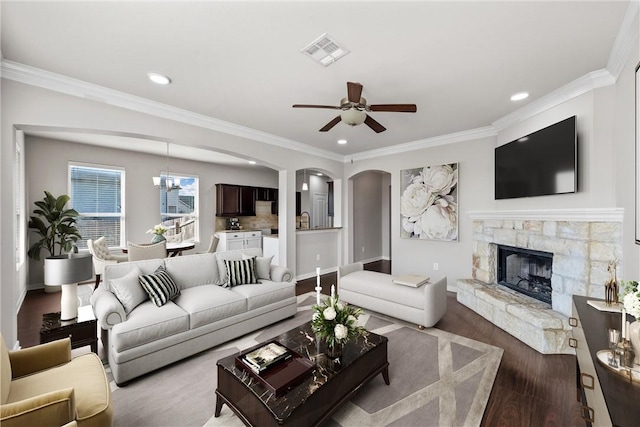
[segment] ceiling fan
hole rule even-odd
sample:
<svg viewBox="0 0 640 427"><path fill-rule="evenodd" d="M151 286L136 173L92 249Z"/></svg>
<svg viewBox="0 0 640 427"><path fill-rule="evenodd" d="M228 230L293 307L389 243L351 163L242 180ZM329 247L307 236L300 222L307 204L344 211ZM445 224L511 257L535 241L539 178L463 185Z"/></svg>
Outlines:
<svg viewBox="0 0 640 427"><path fill-rule="evenodd" d="M292 108L314 108L335 109L342 110L341 114L332 120L319 130L322 132L328 131L341 121L350 126L356 126L364 123L377 133L383 132L387 129L366 113L369 112L407 112L414 113L418 110L415 104L383 104L367 105L366 99L361 96L363 85L359 83L351 82L347 82L347 89L348 97L342 99L339 106L299 104L294 104Z"/></svg>

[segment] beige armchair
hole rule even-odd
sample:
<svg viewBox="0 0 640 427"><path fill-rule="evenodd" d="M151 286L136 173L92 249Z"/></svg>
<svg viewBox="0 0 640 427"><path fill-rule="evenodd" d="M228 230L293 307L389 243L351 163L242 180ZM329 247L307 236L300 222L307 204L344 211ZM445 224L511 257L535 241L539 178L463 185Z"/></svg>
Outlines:
<svg viewBox="0 0 640 427"><path fill-rule="evenodd" d="M162 241L155 244L137 244L130 242L127 243L128 253L128 257L129 261L136 261L150 259L159 259L167 257L166 241Z"/></svg>
<svg viewBox="0 0 640 427"><path fill-rule="evenodd" d="M113 412L110 386L102 363L96 354L90 353L71 359L71 342L68 338L16 351L8 351L4 341L0 335L1 389L0 423L3 427L22 426L52 426L75 425L80 427L109 426L113 425Z"/></svg>
<svg viewBox="0 0 640 427"><path fill-rule="evenodd" d="M92 256L94 270L96 279L94 289L98 287L101 275L104 274L104 268L106 265L119 263L128 261L128 255L124 254L112 254L109 250L104 236L94 240L89 239L87 242L88 249Z"/></svg>

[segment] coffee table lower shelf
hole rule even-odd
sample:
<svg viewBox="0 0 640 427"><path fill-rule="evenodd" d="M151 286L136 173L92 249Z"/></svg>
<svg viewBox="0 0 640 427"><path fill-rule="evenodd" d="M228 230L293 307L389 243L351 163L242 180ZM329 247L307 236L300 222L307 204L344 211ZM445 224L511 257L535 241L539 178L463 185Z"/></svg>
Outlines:
<svg viewBox="0 0 640 427"><path fill-rule="evenodd" d="M218 386L215 392L216 396L215 417L219 416L223 405L226 404L240 419L246 426L316 426L327 420L341 405L347 401L362 387L378 375L382 374L385 384L390 385L387 356L387 337L371 334L367 341L368 348L360 348L356 342L350 350L347 345L343 354L343 362L337 364L322 354L311 354L317 365L316 373L309 375L308 379L282 396L276 398L262 385L234 366L234 355L218 361ZM293 343L286 342L286 335L297 336L305 336L294 330L276 339L291 349ZM308 348L316 348L314 344ZM370 343L376 341L375 346Z"/></svg>

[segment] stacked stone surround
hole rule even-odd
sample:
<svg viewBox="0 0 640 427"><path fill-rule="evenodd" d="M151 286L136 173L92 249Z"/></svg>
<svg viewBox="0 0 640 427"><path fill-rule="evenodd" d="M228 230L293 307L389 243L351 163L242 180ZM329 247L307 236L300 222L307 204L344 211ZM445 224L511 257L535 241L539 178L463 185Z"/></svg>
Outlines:
<svg viewBox="0 0 640 427"><path fill-rule="evenodd" d="M609 261L617 258L619 270L622 264L622 219L623 213L621 209L582 209L578 210L550 210L490 212L477 212L468 214L473 221L473 280L458 280L458 301L477 312L500 327L542 353L571 353L568 343L569 333L568 318L571 314L572 295L578 295L604 298L604 284L609 276L607 269ZM496 268L497 244L505 245L553 253L552 292L552 307L545 303L496 285Z"/></svg>

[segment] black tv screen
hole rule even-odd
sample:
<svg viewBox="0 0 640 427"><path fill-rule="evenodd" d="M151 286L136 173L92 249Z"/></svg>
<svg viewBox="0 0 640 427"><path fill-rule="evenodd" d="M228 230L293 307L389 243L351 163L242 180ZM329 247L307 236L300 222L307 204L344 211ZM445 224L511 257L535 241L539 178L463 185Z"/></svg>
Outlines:
<svg viewBox="0 0 640 427"><path fill-rule="evenodd" d="M505 199L571 193L577 192L577 148L576 115L562 121L503 145L495 149L495 199Z"/></svg>

